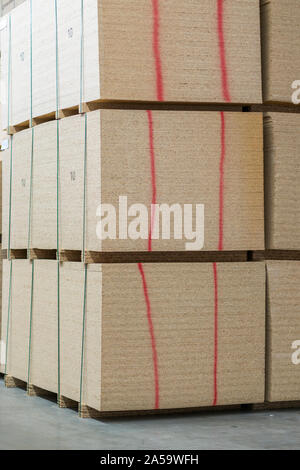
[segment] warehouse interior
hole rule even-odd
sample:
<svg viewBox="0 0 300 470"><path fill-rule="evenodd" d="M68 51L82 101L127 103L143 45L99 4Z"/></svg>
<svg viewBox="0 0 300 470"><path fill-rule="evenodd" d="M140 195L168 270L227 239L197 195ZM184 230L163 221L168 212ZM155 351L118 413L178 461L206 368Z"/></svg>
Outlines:
<svg viewBox="0 0 300 470"><path fill-rule="evenodd" d="M300 446L300 183L300 55L300 5L298 0L77 0L1 0L0 5L1 92L0 103L1 240L0 379L0 450L90 450L107 451L298 450Z"/></svg>

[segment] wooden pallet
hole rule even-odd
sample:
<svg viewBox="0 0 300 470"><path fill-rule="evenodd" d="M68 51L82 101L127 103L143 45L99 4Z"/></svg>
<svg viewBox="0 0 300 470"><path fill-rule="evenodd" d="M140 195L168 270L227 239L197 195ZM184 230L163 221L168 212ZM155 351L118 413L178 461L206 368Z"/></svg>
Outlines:
<svg viewBox="0 0 300 470"><path fill-rule="evenodd" d="M56 249L50 250L32 249L28 250L24 249L22 250L10 250L10 260L28 259L31 260L58 260L62 262L84 262L88 264L121 263L142 263L147 262L151 263L168 262L174 263L185 262L201 262L205 263L214 262L243 262L252 261L253 256L252 252L242 251L237 251L233 252L223 251L207 252L203 251L195 252L124 252L120 253L116 252L94 252L86 251L84 261L82 251L61 250L58 257ZM2 250L2 259L8 259L8 254L7 250Z"/></svg>
<svg viewBox="0 0 300 470"><path fill-rule="evenodd" d="M49 400L57 403L60 408L67 408L74 409L78 410L78 403L65 397L41 388L36 386L32 384L29 384L13 377L9 375L5 375L4 378L5 387L11 389L15 388L19 388L25 391L29 397L36 397L45 398Z"/></svg>
<svg viewBox="0 0 300 470"><path fill-rule="evenodd" d="M87 264L108 263L141 263L148 262L152 263L167 262L175 263L182 262L203 262L207 263L212 262L246 262L249 258L249 253L245 251L233 252L203 252L205 251L197 252L139 252L117 253L107 253L89 252L89 251L85 253L85 261Z"/></svg>
<svg viewBox="0 0 300 470"><path fill-rule="evenodd" d="M110 101L99 100L83 103L81 107L78 105L67 108L61 109L57 112L52 112L39 116L35 116L31 121L29 120L10 127L6 130L9 136L43 123L75 115L82 113L86 113L101 109L109 109L152 110L206 111L255 112L279 112L300 113L300 105L295 105L287 103L274 102L270 102L263 104L205 103L157 102L119 101L115 100Z"/></svg>
<svg viewBox="0 0 300 470"><path fill-rule="evenodd" d="M79 418L86 419L100 419L126 417L159 416L174 414L216 413L217 412L230 412L234 411L249 412L294 409L300 409L300 401L289 402L285 402L250 404L233 405L213 406L186 408L171 409L149 410L118 411L112 412L100 412L83 404L81 405L77 402L61 395L56 394L27 383L8 375L4 376L5 384L6 388L20 388L27 392L27 395L31 397L41 397L57 403L58 406L63 409L72 409L78 411Z"/></svg>
<svg viewBox="0 0 300 470"><path fill-rule="evenodd" d="M294 401L292 402L276 402L270 403L272 402L266 402L262 404L251 405L251 411L265 411L293 409L299 409L300 411L300 401Z"/></svg>
<svg viewBox="0 0 300 470"><path fill-rule="evenodd" d="M292 250L267 250L265 251L253 251L251 254L251 261L277 260L296 261L300 261L300 251Z"/></svg>
<svg viewBox="0 0 300 470"><path fill-rule="evenodd" d="M57 252L54 248L54 250L32 249L28 250L26 249L22 249L14 250L16 249L11 249L9 259L12 260L18 260L23 259L36 260L40 259L53 260L57 259ZM2 250L2 259L8 259L8 250Z"/></svg>

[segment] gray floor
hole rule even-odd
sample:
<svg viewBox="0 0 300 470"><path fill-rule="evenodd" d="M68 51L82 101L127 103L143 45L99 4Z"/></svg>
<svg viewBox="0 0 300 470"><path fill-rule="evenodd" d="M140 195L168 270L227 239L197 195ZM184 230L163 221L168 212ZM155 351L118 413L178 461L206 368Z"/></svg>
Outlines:
<svg viewBox="0 0 300 470"><path fill-rule="evenodd" d="M39 450L78 450L83 449L100 450L131 449L150 450L157 449L166 450L187 449L191 450L214 449L300 449L300 411L296 410L272 412L236 412L188 415L177 415L158 417L119 419L98 421L94 420L80 420L73 410L61 410L53 403L41 398L29 398L22 389L5 389L3 382L0 378L0 450Z"/></svg>

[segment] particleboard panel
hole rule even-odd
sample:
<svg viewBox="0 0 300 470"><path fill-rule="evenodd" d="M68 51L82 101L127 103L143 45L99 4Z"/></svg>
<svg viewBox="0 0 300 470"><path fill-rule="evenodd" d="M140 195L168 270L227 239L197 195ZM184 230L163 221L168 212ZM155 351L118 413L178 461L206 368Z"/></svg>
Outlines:
<svg viewBox="0 0 300 470"><path fill-rule="evenodd" d="M11 249L24 249L28 247L29 227L30 186L31 174L31 165L30 167L31 155L32 129L24 131L10 142L10 146L13 145L12 172L11 207ZM10 147L4 156L10 160ZM8 186L10 186L10 181L8 178ZM4 223L8 223L8 218Z"/></svg>
<svg viewBox="0 0 300 470"><path fill-rule="evenodd" d="M86 276L86 308L85 323L83 323L84 301L84 287L85 267L79 263L62 263L61 268L61 339L61 395L78 402L80 401L81 356L83 332L84 336L83 380L82 395L82 403L89 403L91 407L98 408L100 403L101 381L101 349L102 345L101 334L102 276L102 266L96 265L87 267Z"/></svg>
<svg viewBox="0 0 300 470"><path fill-rule="evenodd" d="M292 85L295 80L299 80L300 59L299 55L300 35L299 27L300 17L300 6L298 0L287 0L283 2L280 0L261 0L262 21L263 67L263 89L264 101L291 103L293 90Z"/></svg>
<svg viewBox="0 0 300 470"><path fill-rule="evenodd" d="M60 211L62 224L61 229L60 245L62 250L79 250L83 249L83 224L84 202L84 172L85 138L85 116L80 115L61 120L60 125L60 178L61 186Z"/></svg>
<svg viewBox="0 0 300 470"><path fill-rule="evenodd" d="M297 114L275 113L268 113L265 117L264 122L265 144L265 170L266 192L266 237L267 249L282 250L300 250L300 210L299 206L300 196L300 188L299 184L300 172L299 153L300 139L299 132L300 118Z"/></svg>
<svg viewBox="0 0 300 470"><path fill-rule="evenodd" d="M32 324L32 339L31 360L30 383L42 389L55 393L58 391L58 263L55 261L44 261L34 261L34 284L33 301Z"/></svg>
<svg viewBox="0 0 300 470"><path fill-rule="evenodd" d="M257 113L188 112L168 111L103 110L88 113L86 118L79 115L59 120L59 229L61 250L82 250L85 244L85 251L147 251L150 221L150 208L153 197L153 184L157 191L157 204L180 204L179 215L183 221L184 205L193 203L193 231L196 226L196 204L203 204L205 208L204 251L218 251L222 237L224 250L264 250L264 228L262 115ZM34 133L33 178L30 247L40 249L55 249L57 245L57 123L53 121L36 127ZM133 204L144 204L148 210L148 222L144 237L121 239L120 228L126 229L126 223L119 221L119 199L122 195L127 197L127 212ZM111 204L116 210L116 240L107 239L102 241L97 237L96 228L101 219L96 213L100 204ZM185 246L188 241L183 235L181 240L175 239L173 220L170 229L170 240L162 239L162 216L157 211L160 221L160 227L157 220L153 227L159 229L158 240L153 239L152 251L182 251L202 248L202 246ZM24 249L28 243L28 236L29 200L24 197L24 190L28 195L28 186L22 188L22 180L12 183L17 192L21 183L22 194L12 196L23 203L18 206L23 216L15 221L26 219L18 235L24 238ZM16 173L24 174L25 168L30 168L31 136L26 147L22 147L23 157L26 161ZM84 205L84 177L85 155L86 159L86 202ZM14 147L24 135L23 131L14 136ZM84 241L83 236L83 219L84 209L86 216ZM21 165L21 160L13 156L14 166ZM128 230L134 217L128 216ZM85 150L85 118L86 122L86 155ZM224 201L220 207L220 194ZM198 225L199 239L202 231ZM154 176L151 168L154 161ZM32 131L25 131L29 137ZM221 163L224 171L220 171Z"/></svg>
<svg viewBox="0 0 300 470"><path fill-rule="evenodd" d="M35 127L34 144L33 181L32 200L31 223L31 247L38 249L55 249L57 246L57 195L60 191L57 191L57 167L58 163L57 140L58 126L56 120L51 122Z"/></svg>
<svg viewBox="0 0 300 470"><path fill-rule="evenodd" d="M33 116L56 111L57 106L62 109L101 99L105 100L236 103L258 103L262 102L259 0L231 0L224 2L216 0L185 0L165 0L161 3L144 0L85 0L84 5L83 24L84 40L81 44L81 1L61 0L58 4L57 18L58 30L57 53L58 61L58 81L56 77L56 43L55 10L50 0L45 0L45 11L39 0L34 0L32 29L33 33ZM12 90L10 125L15 125L29 119L31 114L30 69L30 20L29 1L12 12L12 62L11 66ZM1 33L3 48L4 90L8 88L8 26ZM56 88L58 92L58 102L53 100ZM45 81L45 69L48 73ZM20 49L22 43L21 60Z"/></svg>
<svg viewBox="0 0 300 470"><path fill-rule="evenodd" d="M205 204L205 250L218 250L220 223L219 218L220 164L222 152L221 141L222 117L221 113L181 112L183 113L152 111L153 141L155 156L155 174L158 204ZM103 110L88 115L88 135L92 132L93 142L95 133L93 129L99 119L101 127L101 175L98 161L88 154L87 189L87 219L86 250L94 251L147 251L148 243L144 240L98 240L93 226L98 204L111 204L118 209L119 196L128 196L128 209L132 204L141 203L148 207L149 215L152 198L150 137L149 139L149 117L146 111L133 111ZM264 247L262 119L259 114L246 114L224 113L226 140L226 158L224 174L224 250L252 249L256 246ZM174 240L173 226L171 229L171 240L153 240L152 247L153 251L185 251L185 240Z"/></svg>
<svg viewBox="0 0 300 470"><path fill-rule="evenodd" d="M81 61L81 0L65 0L58 3L58 26L59 48L59 105L60 109L65 109L80 104L80 101L87 102L100 98L99 59L98 28L98 2L94 0L88 0L84 2L83 28L84 33L83 54L83 60Z"/></svg>
<svg viewBox="0 0 300 470"><path fill-rule="evenodd" d="M9 142L9 147L3 154L3 187L2 191L3 197L3 249L7 249L10 235L10 249L21 249L33 248L42 249L56 249L57 243L57 124L54 120L50 122L18 133ZM31 209L30 208L30 185L32 186ZM11 205L10 202L10 177L12 182L11 189ZM10 164L12 160L12 174L10 170ZM31 177L31 158L32 160L32 180ZM11 212L11 224L9 222Z"/></svg>
<svg viewBox="0 0 300 470"><path fill-rule="evenodd" d="M223 18L222 25L226 60L224 66L228 75L229 99L233 102L261 102L260 61L260 35L259 2L246 0L219 2L215 0L206 0L199 2L195 0L188 0L183 3L179 0L167 0L158 4L157 17L149 1L131 0L125 3L120 0L105 0L100 2L100 56L101 90L102 97L132 100L157 100L159 83L156 79L155 62L153 51L154 44L158 41L164 100L172 101L224 102L224 96L220 58L218 27L218 4L223 3ZM153 22L158 21L159 40L153 30ZM239 39L243 35L243 42Z"/></svg>
<svg viewBox="0 0 300 470"><path fill-rule="evenodd" d="M85 232L86 246L86 250L90 250L93 251L94 249L102 251L102 243L97 236L95 225L95 215L100 204L102 204L102 135L101 120L102 112L91 112L87 115L88 123L87 156L87 180L86 203L86 228ZM77 196L80 193L80 189L78 188Z"/></svg>
<svg viewBox="0 0 300 470"><path fill-rule="evenodd" d="M11 13L11 47L9 47L9 39L10 35L9 20L8 15L3 19L5 27L1 30L1 43L2 47L1 58L2 90L1 102L7 112L4 113L3 123L6 129L9 126L22 123L30 119L30 83L31 79L30 66L30 3L27 1L23 3Z"/></svg>
<svg viewBox="0 0 300 470"><path fill-rule="evenodd" d="M158 204L205 204L205 238L204 251L218 250L221 230L220 225L220 192L222 187L224 200L223 215L223 250L250 250L257 246L264 247L263 194L262 118L260 114L206 112L184 113L154 111L151 116L153 131L153 140L149 136L149 117L146 111L142 112L128 111L128 114L118 110L102 110L101 115L101 159L102 165L101 185L101 204L111 203L117 208L120 195L128 195L128 207L138 202L150 207L152 199L151 166L151 143L153 143L155 164L155 176ZM131 251L147 251L147 241L143 240L115 241L105 240L101 243L103 251L121 251L125 249ZM186 249L185 240L153 240L152 247L153 251L182 251ZM224 186L221 182L220 166L224 154ZM222 122L225 139L222 146ZM172 238L174 234L171 228Z"/></svg>
<svg viewBox="0 0 300 470"><path fill-rule="evenodd" d="M299 286L300 272L300 262L294 261L267 261L267 268L268 289L267 304L267 400L273 402L300 401L300 376L299 372L300 366L299 356L300 344ZM293 363L293 356L295 361L297 363ZM297 346L293 343L297 342Z"/></svg>
<svg viewBox="0 0 300 470"><path fill-rule="evenodd" d="M30 310L30 300L31 284L32 264L27 260L20 260L12 262L12 267L11 269L11 261L3 260L3 282L2 313L1 338L2 342L1 353L1 362L2 370L5 371L6 347L7 349L7 374L12 376L17 379L27 382L28 375L29 353ZM11 296L8 335L8 342L7 339L7 329L9 298L10 274L12 268L11 281Z"/></svg>
<svg viewBox="0 0 300 470"><path fill-rule="evenodd" d="M212 264L191 265L145 264L143 268L149 299L156 347L158 384L155 380L153 357L142 278L137 265L103 265L102 338L101 411L124 410L145 410L154 408L157 399L156 388L159 396L159 407L163 409L212 405L216 397L214 391L214 365L216 357L214 353L215 330L214 269ZM217 404L253 403L264 401L265 281L265 269L263 264L218 264L217 271L219 305L217 395Z"/></svg>
<svg viewBox="0 0 300 470"><path fill-rule="evenodd" d="M56 82L56 42L54 39L56 36L55 13L55 2L51 0L43 0L43 3L39 0L32 0L32 117L41 116L51 112L56 111L56 96L57 91ZM28 87L29 101L30 107L31 89ZM29 106L29 119L31 116L31 109ZM30 55L27 59L30 61ZM30 68L30 62L27 63Z"/></svg>

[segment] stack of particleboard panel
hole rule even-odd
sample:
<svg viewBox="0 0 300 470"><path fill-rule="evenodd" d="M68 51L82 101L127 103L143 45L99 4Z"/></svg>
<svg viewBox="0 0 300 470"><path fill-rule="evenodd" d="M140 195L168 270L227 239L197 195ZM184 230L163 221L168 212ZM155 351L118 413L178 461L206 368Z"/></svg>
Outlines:
<svg viewBox="0 0 300 470"><path fill-rule="evenodd" d="M161 3L157 0L84 0L83 16L80 0L59 0L56 11L54 0L31 0L21 5L2 21L1 29L3 82L3 101L9 109L5 124L7 128L26 123L32 118L44 116L75 107L83 103L112 100L125 101L150 101L220 103L224 102L241 103L262 103L261 82L260 20L259 0L185 0L165 0Z"/></svg>
<svg viewBox="0 0 300 470"><path fill-rule="evenodd" d="M300 402L300 323L299 306L300 300L299 291L300 269L300 262L296 261L267 261L267 268L268 291L267 302L267 390L266 397L269 402Z"/></svg>
<svg viewBox="0 0 300 470"><path fill-rule="evenodd" d="M8 292L9 269L12 269L12 304L7 349L7 374L78 402L91 408L102 412L140 410L187 408L216 405L264 402L265 335L265 268L263 263L199 263L115 264L89 265L86 269L82 263L62 263L60 270L60 312L58 324L57 267L56 261L37 260L33 262L26 260L4 261L4 268L6 283L4 293ZM218 272L219 294L216 298L214 278ZM2 304L7 312L8 295ZM61 333L58 345L57 325ZM5 332L7 321L6 317L2 325Z"/></svg>
<svg viewBox="0 0 300 470"><path fill-rule="evenodd" d="M10 250L55 250L57 246L57 229L59 229L59 246L61 252L84 250L89 257L98 252L147 252L149 248L148 238L150 206L153 201L153 189L151 157L152 143L154 148L156 204L180 205L174 218L185 222L184 204L193 204L193 226L190 237L186 238L182 223L181 233L174 233L174 224L169 212L170 237L162 240L161 224L165 221L157 207L153 229L158 231L158 240L153 230L151 250L156 252L169 251L235 251L264 250L263 130L262 115L257 113L165 111L102 110L45 123L18 133L13 137L13 147L4 152L4 220L11 220L11 224L6 223L2 247L7 250L10 237ZM99 205L112 204L116 211L117 229L108 239L100 238L96 231L102 215L97 212ZM121 231L130 232L130 224L136 223L137 214L129 213L133 204L143 204L148 209L144 230L137 238L121 237ZM222 123L226 132L224 172L220 172L222 157ZM126 223L121 227L120 197L127 198L125 210ZM220 196L223 200L223 214L220 222ZM196 213L197 205L204 205L204 212ZM149 138L149 121L152 126L152 136ZM57 136L59 140L59 155L57 151ZM108 226L104 223L103 230L108 231ZM60 189L57 194L57 182Z"/></svg>
<svg viewBox="0 0 300 470"><path fill-rule="evenodd" d="M266 197L266 248L269 250L300 250L300 188L299 184L300 176L300 162L299 158L300 138L299 134L300 118L300 114L296 113L266 113L264 120L265 137Z"/></svg>
<svg viewBox="0 0 300 470"><path fill-rule="evenodd" d="M299 205L300 201L299 180L300 176L299 155L300 140L298 134L300 119L299 108L294 105L299 103L299 56L297 52L300 44L299 24L300 16L300 6L297 0L289 0L282 2L276 0L262 1L263 76L264 100L271 104L270 112L266 113L264 120L265 137L266 235L267 280L268 286L267 307L267 400L272 403L299 402L299 361L300 327L298 286L299 274L300 244L299 230L300 226L300 216ZM287 112L276 112L284 105L290 104ZM279 104L276 109L271 105L275 103Z"/></svg>
<svg viewBox="0 0 300 470"><path fill-rule="evenodd" d="M299 29L300 17L300 8L298 0L261 0L262 23L263 77L263 92L264 102L289 103L294 102L292 96L294 95L298 103L300 102L300 74L299 76L300 64L299 50L300 44L300 33Z"/></svg>
<svg viewBox="0 0 300 470"><path fill-rule="evenodd" d="M6 223L4 246L10 259L5 261L2 335L5 339L5 368L8 375L100 411L153 410L262 402L264 398L265 314L265 271L263 263L217 263L217 252L242 250L246 261L246 251L264 249L262 142L262 117L258 114L224 112L224 105L261 103L259 2L250 0L166 2L132 0L125 5L119 0L87 1L81 18L81 2L59 1L56 13L52 2L31 1L17 8L1 25L4 42L3 65L6 75L7 129L12 132L11 127L40 116L48 122L20 132L11 138L5 161L4 215ZM139 263L137 252L185 252L187 245L170 234L171 240L155 240L152 220L144 240L103 240L102 244L96 239L97 209L100 203L117 205L119 196L129 197L128 203L203 204L205 208L204 250L210 253L210 263ZM54 112L67 108L70 115L72 106L97 100L112 101L153 101L214 103L217 112L154 110L107 109L51 122ZM28 249L70 251L109 252L111 264L60 263L54 260L11 260L12 251ZM131 254L130 264L116 263L119 252Z"/></svg>

